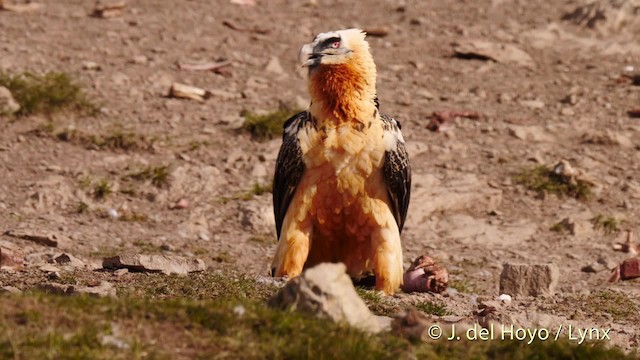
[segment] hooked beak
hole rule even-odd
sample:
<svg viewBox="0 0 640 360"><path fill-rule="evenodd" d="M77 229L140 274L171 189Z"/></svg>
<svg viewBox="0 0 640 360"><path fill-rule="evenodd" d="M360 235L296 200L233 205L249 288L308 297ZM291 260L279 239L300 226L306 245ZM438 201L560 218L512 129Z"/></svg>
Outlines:
<svg viewBox="0 0 640 360"><path fill-rule="evenodd" d="M302 67L309 67L318 64L322 55L317 53L313 53L313 44L305 44L301 49L299 55L299 60Z"/></svg>

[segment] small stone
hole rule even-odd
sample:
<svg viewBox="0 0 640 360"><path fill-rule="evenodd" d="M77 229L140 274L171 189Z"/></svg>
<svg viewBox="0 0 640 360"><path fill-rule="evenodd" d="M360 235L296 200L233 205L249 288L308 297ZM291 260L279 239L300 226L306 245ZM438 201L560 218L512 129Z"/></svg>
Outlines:
<svg viewBox="0 0 640 360"><path fill-rule="evenodd" d="M56 266L50 265L42 265L44 266L40 266L39 269L41 271L50 273L51 272L56 272L61 271Z"/></svg>
<svg viewBox="0 0 640 360"><path fill-rule="evenodd" d="M147 56L143 55L137 55L133 57L132 60L133 63L143 65L148 63L148 59Z"/></svg>
<svg viewBox="0 0 640 360"><path fill-rule="evenodd" d="M24 265L24 254L20 248L8 242L1 241L0 246L0 269L9 270L21 270Z"/></svg>
<svg viewBox="0 0 640 360"><path fill-rule="evenodd" d="M181 198L181 199L171 206L170 205L170 209L185 209L189 207L189 202L187 199Z"/></svg>
<svg viewBox="0 0 640 360"><path fill-rule="evenodd" d="M121 268L123 269L118 269L113 272L114 275L118 277L122 276L130 272L129 271L127 268Z"/></svg>
<svg viewBox="0 0 640 360"><path fill-rule="evenodd" d="M510 295L504 294L500 294L496 299L502 303L508 304L512 302L512 298Z"/></svg>
<svg viewBox="0 0 640 360"><path fill-rule="evenodd" d="M118 212L117 210L113 208L109 208L107 211L108 216L113 219L117 219L119 216Z"/></svg>
<svg viewBox="0 0 640 360"><path fill-rule="evenodd" d="M242 317L245 314L246 310L244 306L242 305L238 305L233 308L234 315L235 313L238 317Z"/></svg>
<svg viewBox="0 0 640 360"><path fill-rule="evenodd" d="M537 100L523 100L519 101L519 104L525 107L535 109L541 109L545 107L545 103L543 101Z"/></svg>
<svg viewBox="0 0 640 360"><path fill-rule="evenodd" d="M176 247L174 245L170 244L162 244L160 248L165 251L172 251L172 252L176 251Z"/></svg>
<svg viewBox="0 0 640 360"><path fill-rule="evenodd" d="M99 64L95 62L91 61L84 61L82 65L82 69L85 70L93 71L97 71L101 70L101 68Z"/></svg>
<svg viewBox="0 0 640 360"><path fill-rule="evenodd" d="M125 350L130 348L130 345L126 342L118 337L117 337L113 335L103 335L99 337L100 341L101 346L110 346L119 349Z"/></svg>
<svg viewBox="0 0 640 360"><path fill-rule="evenodd" d="M21 107L18 103L14 98L12 94L8 88L0 86L0 115L4 115L6 114L11 115L19 111Z"/></svg>
<svg viewBox="0 0 640 360"><path fill-rule="evenodd" d="M596 273L605 270L605 266L599 262L595 261L588 265L582 267L580 271L591 273Z"/></svg>
<svg viewBox="0 0 640 360"><path fill-rule="evenodd" d="M561 115L566 116L571 116L575 115L575 111L572 109L568 107L563 107L561 110Z"/></svg>
<svg viewBox="0 0 640 360"><path fill-rule="evenodd" d="M620 266L620 276L622 280L634 279L640 277L640 258L631 258L623 261L623 262Z"/></svg>
<svg viewBox="0 0 640 360"><path fill-rule="evenodd" d="M510 295L514 297L523 296L541 296L554 294L559 280L559 270L557 265L552 263L546 264L533 264L535 265L505 263L500 277L500 293Z"/></svg>
<svg viewBox="0 0 640 360"><path fill-rule="evenodd" d="M96 286L78 287L74 288L74 293L85 294L96 297L110 297L114 298L117 297L117 291L115 287L112 283L106 281L102 281Z"/></svg>
<svg viewBox="0 0 640 360"><path fill-rule="evenodd" d="M53 259L53 260L56 264L65 265L66 265L79 268L84 267L84 262L78 259L72 255L65 253L60 253L62 254L55 255Z"/></svg>

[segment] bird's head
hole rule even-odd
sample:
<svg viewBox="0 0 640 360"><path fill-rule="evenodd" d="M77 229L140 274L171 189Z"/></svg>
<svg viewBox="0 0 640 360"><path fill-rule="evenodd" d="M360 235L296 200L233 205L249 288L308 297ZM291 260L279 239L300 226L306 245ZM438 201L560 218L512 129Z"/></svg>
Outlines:
<svg viewBox="0 0 640 360"><path fill-rule="evenodd" d="M300 51L300 60L302 67L309 67L309 89L312 102L312 112L330 114L335 118L348 119L358 117L365 113L371 113L369 107L373 107L376 94L376 67L363 31L358 29L348 29L317 34L313 42L304 45Z"/></svg>
<svg viewBox="0 0 640 360"><path fill-rule="evenodd" d="M308 67L312 70L316 67L325 65L326 66L345 64L358 57L365 57L372 58L369 49L369 45L365 39L365 33L358 29L348 29L328 32L318 34L312 42L303 46L300 51L300 62L303 67Z"/></svg>

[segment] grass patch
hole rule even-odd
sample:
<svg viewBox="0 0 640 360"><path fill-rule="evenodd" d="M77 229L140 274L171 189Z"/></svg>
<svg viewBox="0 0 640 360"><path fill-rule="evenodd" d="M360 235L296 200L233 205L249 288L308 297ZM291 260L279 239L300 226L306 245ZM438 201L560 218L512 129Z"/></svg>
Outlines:
<svg viewBox="0 0 640 360"><path fill-rule="evenodd" d="M152 185L153 185L159 188L166 186L169 182L169 166L164 165L162 166L155 166L157 167L149 166L144 169L137 172L131 173L125 177L141 181L150 181Z"/></svg>
<svg viewBox="0 0 640 360"><path fill-rule="evenodd" d="M529 344L525 341L446 341L412 342L391 333L367 334L342 324L336 324L292 311L284 311L268 308L265 301L279 290L275 285L259 282L250 277L208 272L183 276L131 272L126 276L127 282L117 282L118 298L96 298L84 296L59 296L28 291L19 295L4 294L0 299L0 358L17 359L174 359L211 358L213 354L234 359L460 359L637 359L637 353L626 354L604 342L593 342L580 345L566 341L535 341ZM385 300L378 294L362 289L358 292L369 301ZM62 281L69 283L85 283L82 271ZM608 307L607 303L594 303L594 307ZM596 298L606 301L604 297L598 294ZM615 304L624 302L616 299Z"/></svg>
<svg viewBox="0 0 640 360"><path fill-rule="evenodd" d="M389 333L370 335L346 326L292 312L269 309L262 301L222 298L203 300L185 299L155 299L126 296L116 299L79 296L66 297L36 293L0 296L0 358L21 359L131 359L210 358L212 354L223 355L227 358L254 359L441 359L453 358L496 359L636 359L636 354L626 354L603 343L577 345L565 341L535 341L529 345L526 341L438 341L413 343ZM117 341L105 341L106 336Z"/></svg>
<svg viewBox="0 0 640 360"><path fill-rule="evenodd" d="M374 290L370 290L360 286L356 286L356 291L360 297L374 314L381 315L391 316L399 312L400 312L401 308L384 297L383 297L379 291Z"/></svg>
<svg viewBox="0 0 640 360"><path fill-rule="evenodd" d="M67 130L56 131L52 132L53 137L61 141L83 146L89 149L110 150L122 150L126 151L133 150L140 150L151 151L153 142L143 135L121 130L115 130L105 135L89 134L76 129L65 129Z"/></svg>
<svg viewBox="0 0 640 360"><path fill-rule="evenodd" d="M8 88L21 107L15 115L24 116L35 114L41 114L48 115L65 110L80 111L86 113L93 114L97 113L97 106L93 105L87 98L80 85L74 82L68 74L60 72L50 72L43 74L37 74L25 72L14 76L0 71L0 85Z"/></svg>
<svg viewBox="0 0 640 360"><path fill-rule="evenodd" d="M77 204L75 212L78 214L84 214L88 212L89 210L89 205L86 203L81 201Z"/></svg>
<svg viewBox="0 0 640 360"><path fill-rule="evenodd" d="M581 200L587 200L591 197L592 193L591 189L592 185L584 180L578 179L569 180L549 169L544 165L540 165L523 171L516 176L515 180L530 190L540 193L548 193L555 194L560 197L568 196Z"/></svg>
<svg viewBox="0 0 640 360"><path fill-rule="evenodd" d="M219 198L220 203L225 204L233 200L238 200L247 201L252 200L255 196L259 196L267 193L271 193L273 185L272 182L268 184L261 184L256 182L250 189L244 192L240 192L228 197L223 197Z"/></svg>
<svg viewBox="0 0 640 360"><path fill-rule="evenodd" d="M602 230L606 235L617 234L620 230L620 221L612 216L605 216L599 213L590 220L595 230Z"/></svg>
<svg viewBox="0 0 640 360"><path fill-rule="evenodd" d="M633 302L628 296L620 292L609 290L600 290L589 295L586 300L585 307L585 313L596 314L607 313L611 315L615 321L625 320L634 323L640 322L640 307Z"/></svg>
<svg viewBox="0 0 640 360"><path fill-rule="evenodd" d="M567 228L565 220L563 220L559 222L550 227L550 231L552 231L558 233L563 234L567 232Z"/></svg>
<svg viewBox="0 0 640 360"><path fill-rule="evenodd" d="M423 301L414 305L417 309L427 314L439 316L443 316L451 314L447 309L445 304L437 301Z"/></svg>
<svg viewBox="0 0 640 360"><path fill-rule="evenodd" d="M458 292L462 293L471 294L476 292L475 288L471 282L464 278L451 278L449 282L449 287L452 288L456 289Z"/></svg>
<svg viewBox="0 0 640 360"><path fill-rule="evenodd" d="M93 193L94 198L98 200L103 200L111 194L113 193L112 185L109 183L107 179L102 179L94 186Z"/></svg>
<svg viewBox="0 0 640 360"><path fill-rule="evenodd" d="M126 222L145 222L148 220L148 216L146 214L134 211L125 211L119 216L118 220Z"/></svg>
<svg viewBox="0 0 640 360"><path fill-rule="evenodd" d="M246 110L243 111L241 115L245 118L243 129L251 134L254 139L259 140L268 140L282 136L284 123L291 117L301 111L299 110L291 109L287 107L283 106L278 109L264 114L259 114Z"/></svg>
<svg viewBox="0 0 640 360"><path fill-rule="evenodd" d="M258 234L250 237L249 240L250 241L262 244L272 244L276 243L276 239L275 236L267 234Z"/></svg>

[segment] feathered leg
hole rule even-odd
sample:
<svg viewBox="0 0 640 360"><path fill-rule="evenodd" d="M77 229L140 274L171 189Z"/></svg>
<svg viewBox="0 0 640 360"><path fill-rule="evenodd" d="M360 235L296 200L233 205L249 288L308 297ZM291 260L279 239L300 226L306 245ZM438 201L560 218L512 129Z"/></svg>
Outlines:
<svg viewBox="0 0 640 360"><path fill-rule="evenodd" d="M283 223L283 231L279 240L272 266L272 274L277 277L285 276L292 278L299 275L302 271L305 263L309 254L310 244L310 236L312 228L310 220L298 221L295 217L287 215Z"/></svg>
<svg viewBox="0 0 640 360"><path fill-rule="evenodd" d="M402 284L403 280L403 274L402 251L399 230L393 217L386 227L381 227L372 234L372 245L374 268L376 279L376 289L383 291L388 294L392 294L396 292Z"/></svg>

